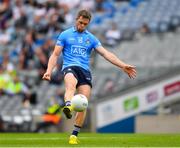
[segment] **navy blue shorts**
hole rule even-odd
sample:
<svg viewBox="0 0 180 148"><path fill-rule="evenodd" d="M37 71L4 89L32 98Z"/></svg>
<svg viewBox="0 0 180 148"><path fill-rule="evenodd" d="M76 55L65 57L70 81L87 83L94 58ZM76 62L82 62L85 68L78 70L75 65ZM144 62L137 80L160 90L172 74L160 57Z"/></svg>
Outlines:
<svg viewBox="0 0 180 148"><path fill-rule="evenodd" d="M84 69L78 66L71 66L67 67L62 71L64 76L68 73L72 73L76 78L78 82L76 87L80 86L81 85L86 85L86 84L90 86L92 89L92 84L91 80L92 82L92 77L90 71Z"/></svg>

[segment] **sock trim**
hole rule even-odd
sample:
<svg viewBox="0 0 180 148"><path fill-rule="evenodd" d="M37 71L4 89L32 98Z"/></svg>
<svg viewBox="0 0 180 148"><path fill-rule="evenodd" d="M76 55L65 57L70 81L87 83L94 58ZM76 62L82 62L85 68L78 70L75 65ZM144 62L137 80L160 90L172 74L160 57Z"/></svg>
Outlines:
<svg viewBox="0 0 180 148"><path fill-rule="evenodd" d="M72 131L72 135L73 135L77 136L80 131L81 127L76 125L74 125L74 130Z"/></svg>
<svg viewBox="0 0 180 148"><path fill-rule="evenodd" d="M74 127L81 128L81 126L75 125L74 126Z"/></svg>
<svg viewBox="0 0 180 148"><path fill-rule="evenodd" d="M71 101L65 101L65 105L67 106L71 106Z"/></svg>

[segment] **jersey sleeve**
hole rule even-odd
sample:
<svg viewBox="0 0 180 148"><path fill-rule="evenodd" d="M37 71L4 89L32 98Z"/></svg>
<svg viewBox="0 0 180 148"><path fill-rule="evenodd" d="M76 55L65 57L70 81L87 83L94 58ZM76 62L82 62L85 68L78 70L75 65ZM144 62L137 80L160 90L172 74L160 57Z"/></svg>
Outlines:
<svg viewBox="0 0 180 148"><path fill-rule="evenodd" d="M93 48L95 49L100 46L102 46L101 43L97 37L93 36Z"/></svg>
<svg viewBox="0 0 180 148"><path fill-rule="evenodd" d="M56 44L56 45L64 47L65 43L65 35L63 31L61 34L60 32L60 36L59 34Z"/></svg>

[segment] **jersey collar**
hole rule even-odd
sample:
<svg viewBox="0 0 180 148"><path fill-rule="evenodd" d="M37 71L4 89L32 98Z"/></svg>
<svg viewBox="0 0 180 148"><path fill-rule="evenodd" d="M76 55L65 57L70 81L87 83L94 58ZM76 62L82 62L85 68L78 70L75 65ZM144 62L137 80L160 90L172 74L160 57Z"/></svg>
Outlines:
<svg viewBox="0 0 180 148"><path fill-rule="evenodd" d="M73 28L73 32L77 32L77 30L75 26ZM89 31L85 30L82 32L87 34L88 32Z"/></svg>

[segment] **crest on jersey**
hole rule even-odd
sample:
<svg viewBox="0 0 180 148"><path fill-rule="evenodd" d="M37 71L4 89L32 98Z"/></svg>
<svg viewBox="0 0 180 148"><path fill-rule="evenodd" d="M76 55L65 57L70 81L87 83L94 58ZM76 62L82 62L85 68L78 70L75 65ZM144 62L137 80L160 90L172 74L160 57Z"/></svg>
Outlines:
<svg viewBox="0 0 180 148"><path fill-rule="evenodd" d="M88 38L86 41L86 44L90 44L90 40Z"/></svg>

